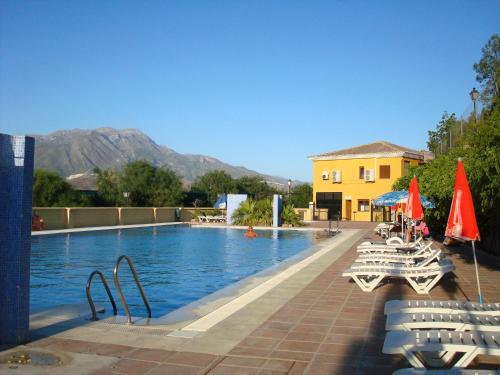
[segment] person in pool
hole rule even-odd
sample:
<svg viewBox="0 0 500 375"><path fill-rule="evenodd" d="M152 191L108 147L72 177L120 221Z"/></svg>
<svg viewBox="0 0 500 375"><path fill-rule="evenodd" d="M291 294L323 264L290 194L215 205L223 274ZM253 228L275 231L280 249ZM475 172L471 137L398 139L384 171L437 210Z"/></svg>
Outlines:
<svg viewBox="0 0 500 375"><path fill-rule="evenodd" d="M245 237L250 238L254 238L258 236L258 235L254 230L252 226L249 226L247 230L244 234Z"/></svg>

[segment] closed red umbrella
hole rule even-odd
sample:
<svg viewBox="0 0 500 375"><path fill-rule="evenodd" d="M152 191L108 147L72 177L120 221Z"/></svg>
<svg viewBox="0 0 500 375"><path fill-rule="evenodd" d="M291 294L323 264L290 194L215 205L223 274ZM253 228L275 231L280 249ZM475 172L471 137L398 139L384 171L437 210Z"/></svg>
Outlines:
<svg viewBox="0 0 500 375"><path fill-rule="evenodd" d="M479 296L479 302L483 303L480 286L475 249L475 241L480 239L480 235L476 219L472 197L462 160L459 157L456 173L456 177L454 193L451 207L446 229L445 236L468 241L472 241L472 245Z"/></svg>
<svg viewBox="0 0 500 375"><path fill-rule="evenodd" d="M405 211L405 216L412 219L416 220L423 219L424 214L421 202L417 179L415 175L411 180L410 184L408 198Z"/></svg>

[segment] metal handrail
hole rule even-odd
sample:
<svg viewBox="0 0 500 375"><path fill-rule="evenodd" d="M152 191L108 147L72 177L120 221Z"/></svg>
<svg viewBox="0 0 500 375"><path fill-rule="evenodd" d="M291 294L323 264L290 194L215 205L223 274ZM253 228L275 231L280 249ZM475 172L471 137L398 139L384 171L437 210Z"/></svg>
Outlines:
<svg viewBox="0 0 500 375"><path fill-rule="evenodd" d="M114 280L115 286L118 292L126 314L127 318L128 324L133 324L132 318L127 304L120 285L118 275L118 271L120 263L124 258L126 260L133 275L147 311L147 317L151 319L151 309L148 301L139 279L137 272L130 257L126 255L121 255L117 260L114 270Z"/></svg>
<svg viewBox="0 0 500 375"><path fill-rule="evenodd" d="M113 315L117 315L117 308L114 299L112 295L105 277L100 271L96 270L90 274L86 284L86 293L87 297L92 313L92 320L98 320L95 305L91 296L91 284L93 277L97 274L99 275L113 308Z"/></svg>

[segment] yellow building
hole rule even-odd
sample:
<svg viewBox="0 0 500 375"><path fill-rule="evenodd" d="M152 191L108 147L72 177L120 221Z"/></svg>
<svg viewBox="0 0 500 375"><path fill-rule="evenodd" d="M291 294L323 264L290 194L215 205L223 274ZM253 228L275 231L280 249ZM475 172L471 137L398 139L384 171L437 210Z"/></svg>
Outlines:
<svg viewBox="0 0 500 375"><path fill-rule="evenodd" d="M336 219L339 214L342 220L369 221L375 221L388 220L389 211L384 211L372 207L371 203L374 198L392 190L393 183L402 176L408 174L411 166L423 164L425 153L383 141L380 141L347 149L310 156L309 159L313 161L313 196L314 204L317 209L328 208L328 219Z"/></svg>

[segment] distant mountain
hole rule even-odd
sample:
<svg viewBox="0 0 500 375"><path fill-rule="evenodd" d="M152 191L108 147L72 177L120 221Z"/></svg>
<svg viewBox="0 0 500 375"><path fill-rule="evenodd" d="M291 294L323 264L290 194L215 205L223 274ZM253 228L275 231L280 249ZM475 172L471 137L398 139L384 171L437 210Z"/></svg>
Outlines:
<svg viewBox="0 0 500 375"><path fill-rule="evenodd" d="M235 178L243 176L261 176L269 183L284 187L288 180L281 177L266 175L243 167L231 165L209 156L192 154L181 154L165 146L159 145L139 130L135 129L127 129L119 130L111 128L101 128L93 130L64 130L51 133L45 136L35 136L36 141L35 154L35 168L53 170L65 177L69 177L69 182L85 181L87 189L92 178L92 170L97 167L103 169L119 169L129 162L136 160L147 160L157 166L167 167L178 173L187 184L191 183L197 177L214 170L224 170Z"/></svg>

